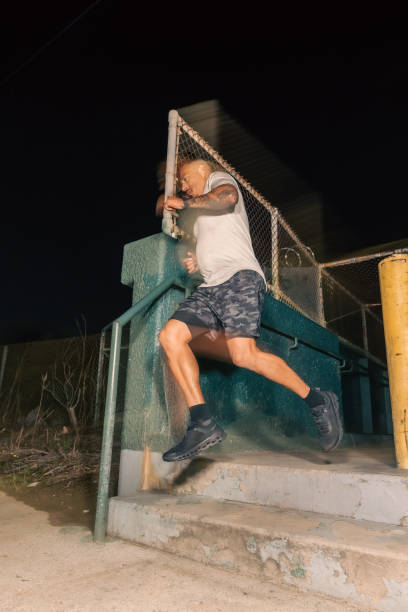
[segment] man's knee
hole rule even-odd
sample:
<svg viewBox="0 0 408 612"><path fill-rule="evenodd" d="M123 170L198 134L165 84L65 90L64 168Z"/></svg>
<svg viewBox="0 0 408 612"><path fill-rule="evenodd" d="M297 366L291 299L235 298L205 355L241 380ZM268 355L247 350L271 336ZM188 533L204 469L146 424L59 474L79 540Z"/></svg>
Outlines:
<svg viewBox="0 0 408 612"><path fill-rule="evenodd" d="M189 335L187 327L184 323L172 319L166 323L166 324L158 334L158 339L160 344L166 353L170 351L176 350L180 345L189 341L188 335ZM185 331L184 326L186 329Z"/></svg>
<svg viewBox="0 0 408 612"><path fill-rule="evenodd" d="M232 358L232 362L235 366L244 368L248 367L248 361L247 357L243 354L239 353L232 353L234 354L230 357Z"/></svg>
<svg viewBox="0 0 408 612"><path fill-rule="evenodd" d="M249 348L234 347L234 348L229 347L229 350L232 362L235 366L245 368L251 368L253 360L253 351Z"/></svg>
<svg viewBox="0 0 408 612"><path fill-rule="evenodd" d="M229 347L230 354L233 364L239 367L257 371L261 359L267 355L268 359L268 367L271 371L278 370L285 363L283 359L271 353L265 353L253 345L250 345L245 347Z"/></svg>
<svg viewBox="0 0 408 612"><path fill-rule="evenodd" d="M167 323L161 330L158 335L158 339L160 344L165 351L170 350L173 344L174 346L175 339L175 335L172 331L170 327L169 329Z"/></svg>

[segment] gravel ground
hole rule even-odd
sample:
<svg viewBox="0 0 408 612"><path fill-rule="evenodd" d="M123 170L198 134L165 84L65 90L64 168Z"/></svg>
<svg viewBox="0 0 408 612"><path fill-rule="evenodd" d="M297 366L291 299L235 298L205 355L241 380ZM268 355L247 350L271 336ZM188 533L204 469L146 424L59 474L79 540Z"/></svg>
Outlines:
<svg viewBox="0 0 408 612"><path fill-rule="evenodd" d="M30 493L27 489L25 502L0 491L0 608L3 612L42 611L96 611L190 612L207 610L213 612L263 612L267 611L292 612L356 612L357 608L328 598L302 593L289 587L278 587L269 582L243 576L223 570L206 566L159 551L118 540L109 541L103 545L94 544L90 530L83 520L73 520L72 512L65 515L54 499L52 511L43 511L28 504ZM77 502L77 516L89 516L89 509L73 495ZM50 495L57 496L55 489Z"/></svg>

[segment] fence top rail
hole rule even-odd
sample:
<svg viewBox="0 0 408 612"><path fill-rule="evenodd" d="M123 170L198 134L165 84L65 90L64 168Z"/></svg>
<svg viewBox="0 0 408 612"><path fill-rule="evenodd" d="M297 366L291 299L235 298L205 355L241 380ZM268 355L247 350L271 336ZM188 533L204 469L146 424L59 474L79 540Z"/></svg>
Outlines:
<svg viewBox="0 0 408 612"><path fill-rule="evenodd" d="M329 262L319 264L323 268L330 267L334 267L346 265L353 264L374 259L381 257L391 256L396 253L404 253L408 252L408 248L404 248L400 249L397 249L393 251L388 251L376 253L374 254L366 255L340 260Z"/></svg>

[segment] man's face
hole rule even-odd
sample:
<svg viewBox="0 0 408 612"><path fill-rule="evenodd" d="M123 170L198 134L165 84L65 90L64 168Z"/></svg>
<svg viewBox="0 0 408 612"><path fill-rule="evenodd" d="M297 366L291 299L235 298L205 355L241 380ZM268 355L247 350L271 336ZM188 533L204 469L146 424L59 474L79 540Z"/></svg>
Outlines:
<svg viewBox="0 0 408 612"><path fill-rule="evenodd" d="M208 174L202 164L193 162L182 166L179 174L179 178L181 190L191 197L199 196L202 195Z"/></svg>

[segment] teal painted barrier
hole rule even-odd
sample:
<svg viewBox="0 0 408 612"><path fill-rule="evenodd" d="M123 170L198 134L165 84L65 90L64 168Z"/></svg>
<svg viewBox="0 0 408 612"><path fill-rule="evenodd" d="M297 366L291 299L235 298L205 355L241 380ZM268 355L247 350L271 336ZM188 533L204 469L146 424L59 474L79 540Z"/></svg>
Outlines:
<svg viewBox="0 0 408 612"><path fill-rule="evenodd" d="M393 435L393 430L390 395L387 367L380 363L368 358L357 349L349 346L340 341L340 353L345 360L345 366L342 370L342 380L343 410L345 431L355 434Z"/></svg>
<svg viewBox="0 0 408 612"><path fill-rule="evenodd" d="M286 389L252 372L240 369L232 365L200 359L202 387L206 398L216 416L224 426L234 425L235 436L229 436L230 450L265 448L267 443L265 435L258 439L256 432L268 428L273 434L294 435L306 434L316 436L314 423L302 400ZM169 423L170 414L167 405L162 356L157 337L159 332L184 297L182 289L171 288L145 315L142 326L135 326L131 329L122 440L122 449L143 450L147 444L152 451L163 452L175 441L179 431ZM262 319L263 325L259 345L285 359L294 370L310 385L332 390L341 397L339 343L335 335L272 297L267 295ZM155 283L160 282L167 276L174 276L182 287L191 284L191 280L182 267L183 245L162 234L158 234L125 246L123 263L122 282L132 287L134 303L147 293Z"/></svg>

